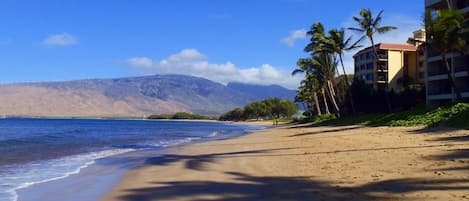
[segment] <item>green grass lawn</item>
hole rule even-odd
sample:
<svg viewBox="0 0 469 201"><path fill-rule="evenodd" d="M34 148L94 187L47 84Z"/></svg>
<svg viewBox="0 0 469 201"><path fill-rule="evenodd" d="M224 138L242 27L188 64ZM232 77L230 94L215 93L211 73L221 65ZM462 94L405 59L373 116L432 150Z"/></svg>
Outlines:
<svg viewBox="0 0 469 201"><path fill-rule="evenodd" d="M314 124L337 125L350 125L381 126L425 126L429 127L442 126L469 129L469 104L465 103L458 103L452 105L440 107L433 109L427 109L424 107L418 107L410 110L387 114L359 114L349 117L331 119L330 117L324 118L316 118L313 122Z"/></svg>

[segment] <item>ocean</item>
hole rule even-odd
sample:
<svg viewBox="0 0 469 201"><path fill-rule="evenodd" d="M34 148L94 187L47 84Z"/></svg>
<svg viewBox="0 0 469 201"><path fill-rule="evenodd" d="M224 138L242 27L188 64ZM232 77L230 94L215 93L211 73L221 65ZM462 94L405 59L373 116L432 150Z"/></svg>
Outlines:
<svg viewBox="0 0 469 201"><path fill-rule="evenodd" d="M251 130L263 129L261 127L215 122L173 121L155 120L124 120L78 119L44 119L9 118L0 120L0 201L11 201L22 200L18 195L18 191L30 188L40 184L67 178L78 174L98 161L126 154L152 151L152 153L162 151L171 146L190 142L206 140L217 140L241 135ZM125 160L123 156L118 160Z"/></svg>

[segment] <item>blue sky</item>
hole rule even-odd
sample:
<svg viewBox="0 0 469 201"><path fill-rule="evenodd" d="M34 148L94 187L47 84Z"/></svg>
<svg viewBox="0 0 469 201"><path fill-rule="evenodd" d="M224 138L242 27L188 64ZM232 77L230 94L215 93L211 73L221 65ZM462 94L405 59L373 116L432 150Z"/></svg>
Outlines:
<svg viewBox="0 0 469 201"><path fill-rule="evenodd" d="M378 41L387 42L404 43L414 29L420 28L424 4L424 0L392 0L386 1L366 0L344 1L288 0L196 0L118 0L42 1L3 0L0 7L0 83L52 81L93 78L105 78L172 73L186 74L204 77L223 83L235 81L264 84L278 84L292 88L298 85L299 77L292 78L289 74L295 66L296 60L307 55L302 51L307 41L304 37L304 33L315 21L321 21L327 29L354 26L351 17L357 15L361 8L369 8L376 13L380 10L384 10L384 24L398 26L398 30L380 37ZM352 72L351 52L347 54L346 63L348 72Z"/></svg>

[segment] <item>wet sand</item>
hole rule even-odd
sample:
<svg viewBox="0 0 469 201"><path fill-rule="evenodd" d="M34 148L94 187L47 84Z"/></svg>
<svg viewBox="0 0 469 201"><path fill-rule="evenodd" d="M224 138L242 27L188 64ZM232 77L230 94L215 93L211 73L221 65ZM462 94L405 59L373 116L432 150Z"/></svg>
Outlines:
<svg viewBox="0 0 469 201"><path fill-rule="evenodd" d="M232 139L199 143L184 147L175 154L169 154L148 159L144 166L127 172L122 180L102 200L106 201L155 200L227 200L231 201L254 200L469 200L469 130L406 128L346 126L334 127L311 127L299 125L293 125L268 129Z"/></svg>

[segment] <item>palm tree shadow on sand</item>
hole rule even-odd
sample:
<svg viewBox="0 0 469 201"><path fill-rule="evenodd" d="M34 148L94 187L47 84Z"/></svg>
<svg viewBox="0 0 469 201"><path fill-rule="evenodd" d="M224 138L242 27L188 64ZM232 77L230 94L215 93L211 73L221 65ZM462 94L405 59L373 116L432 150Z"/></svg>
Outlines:
<svg viewBox="0 0 469 201"><path fill-rule="evenodd" d="M289 201L304 200L312 201L319 200L394 200L399 199L414 200L421 199L418 197L401 197L403 193L415 192L460 190L469 191L469 178L463 179L440 179L430 178L426 179L418 178L388 179L369 183L362 185L349 187L320 180L313 177L289 177L273 176L265 177L257 176L236 172L222 172L232 179L225 181L211 181L207 179L195 180L160 182L153 182L150 187L130 189L123 190L123 195L118 198L125 201L138 200L142 201L151 200L183 200L206 201L210 200L221 201L275 200L285 200ZM186 169L196 171L204 171L206 163L216 163L219 158L230 157L265 155L267 157L285 149L274 149L270 150L261 150L195 155L164 155L152 158L147 161L146 165L162 166L177 162L184 162Z"/></svg>

